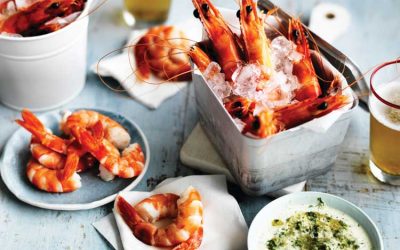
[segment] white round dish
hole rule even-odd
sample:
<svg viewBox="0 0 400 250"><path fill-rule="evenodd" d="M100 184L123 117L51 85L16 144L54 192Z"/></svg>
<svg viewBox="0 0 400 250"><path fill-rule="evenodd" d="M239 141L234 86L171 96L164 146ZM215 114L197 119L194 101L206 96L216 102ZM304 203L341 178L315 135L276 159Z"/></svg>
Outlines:
<svg viewBox="0 0 400 250"><path fill-rule="evenodd" d="M369 237L373 250L384 250L382 237L379 232L378 228L368 215L355 205L339 197L330 194L318 192L299 192L283 196L271 202L261 209L252 222L250 227L247 241L249 250L259 250L260 241L265 233L266 225L271 224L273 220L277 218L277 216L282 214L282 211L294 206L307 206L316 204L317 199L321 198L327 207L335 209L347 215L356 221L365 231Z"/></svg>
<svg viewBox="0 0 400 250"><path fill-rule="evenodd" d="M12 135L4 147L3 154L0 160L0 166L1 176L8 189L20 200L31 205L47 209L58 210L83 210L98 207L113 201L118 193L122 191L129 191L138 185L147 171L150 158L150 153L147 139L140 128L132 121L117 113L108 111L93 109L110 117L118 122L127 129L131 137L131 142L136 142L140 144L146 159L142 173L137 177L133 179L128 179L116 178L110 182L103 181L97 176L98 170L94 169L81 174L82 187L74 192L68 193L49 193L41 191L34 187L29 181L26 176L26 165L30 157L29 145L31 134L24 129L20 128ZM60 134L57 128L62 117L59 112L52 112L38 117L48 128L53 130L56 134Z"/></svg>

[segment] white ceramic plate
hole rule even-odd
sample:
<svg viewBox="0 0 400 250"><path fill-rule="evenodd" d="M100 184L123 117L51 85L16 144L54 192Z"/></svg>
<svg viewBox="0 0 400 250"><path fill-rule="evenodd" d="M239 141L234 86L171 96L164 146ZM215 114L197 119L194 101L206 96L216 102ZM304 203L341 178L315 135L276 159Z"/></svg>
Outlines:
<svg viewBox="0 0 400 250"><path fill-rule="evenodd" d="M267 223L271 223L277 216L282 214L282 210L295 206L310 205L316 204L317 199L321 198L328 207L336 209L348 215L363 227L371 240L372 249L377 250L384 250L383 241L381 236L377 227L368 215L355 205L339 197L329 194L318 192L299 192L284 196L273 201L266 205L255 217L250 227L248 237L248 249L253 250L260 249L260 239L263 239L263 235L265 232Z"/></svg>
<svg viewBox="0 0 400 250"><path fill-rule="evenodd" d="M31 134L22 128L18 129L10 138L4 148L0 163L1 176L4 182L9 189L18 199L31 205L43 208L57 210L83 210L98 207L113 201L119 191L127 191L132 189L137 186L145 174L148 168L150 156L149 146L146 138L141 129L133 122L121 115L113 112L95 109L95 110L110 117L118 122L127 129L131 137L131 142L137 142L141 146L146 159L144 168L142 172L138 177L131 179L116 178L110 182L103 181L97 176L98 172L97 168L88 171L80 174L82 183L82 187L74 192L68 193L49 193L41 191L34 187L29 181L26 176L26 165L30 157L29 145ZM60 134L58 128L62 115L58 112L51 112L38 117L42 122L56 134Z"/></svg>

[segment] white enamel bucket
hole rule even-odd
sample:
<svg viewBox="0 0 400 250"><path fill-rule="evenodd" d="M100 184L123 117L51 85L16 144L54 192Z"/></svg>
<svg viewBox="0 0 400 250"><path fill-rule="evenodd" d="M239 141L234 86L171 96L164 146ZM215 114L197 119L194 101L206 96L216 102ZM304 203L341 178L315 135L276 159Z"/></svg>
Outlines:
<svg viewBox="0 0 400 250"><path fill-rule="evenodd" d="M85 9L77 20L65 27L59 30L48 34L32 37L12 37L0 35L0 101L4 104L12 108L17 109L28 108L34 111L41 111L55 108L64 104L70 101L80 93L84 86L86 78L86 60L88 23L89 19L87 15L92 1L90 0L86 4Z"/></svg>

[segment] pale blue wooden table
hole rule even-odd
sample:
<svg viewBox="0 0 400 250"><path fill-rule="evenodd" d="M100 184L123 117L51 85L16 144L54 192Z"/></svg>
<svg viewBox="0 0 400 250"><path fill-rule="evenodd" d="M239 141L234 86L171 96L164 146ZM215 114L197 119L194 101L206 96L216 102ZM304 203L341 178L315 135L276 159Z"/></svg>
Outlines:
<svg viewBox="0 0 400 250"><path fill-rule="evenodd" d="M179 151L183 143L197 121L197 117L193 89L192 85L161 105L159 109L151 111L124 95L112 92L100 83L96 75L88 73L86 86L81 95L60 109L87 107L100 108L117 111L136 121L143 129L149 140L151 151L151 167L137 190L151 190L162 178L195 173L179 163ZM345 198L359 206L367 212L377 224L383 235L386 249L400 249L400 188L378 183L371 175L368 169L369 114L359 108L355 112L352 122L336 164L328 174L308 181L307 189L331 193ZM16 199L0 180L0 249L106 249L111 247L95 230L91 224L111 212L111 204L87 211L67 212L44 210L23 203ZM352 23L347 34L336 41L334 45L354 60L364 72L378 63L400 56L400 1L389 0L383 1L343 1L337 1L347 8L352 16ZM123 26L119 15L122 1L113 0L108 2L90 17L90 27L88 61L89 65L108 52L121 46L129 33L129 27ZM240 192L237 187L231 186L230 190L238 200L248 225L259 210L272 199L266 197L249 197ZM13 121L20 113L0 105L0 151L10 135L17 127ZM168 23L175 23L191 17L193 8L190 0L174 0ZM281 1L274 1L289 12L307 17L312 6L321 1ZM221 6L237 8L233 0L214 1Z"/></svg>

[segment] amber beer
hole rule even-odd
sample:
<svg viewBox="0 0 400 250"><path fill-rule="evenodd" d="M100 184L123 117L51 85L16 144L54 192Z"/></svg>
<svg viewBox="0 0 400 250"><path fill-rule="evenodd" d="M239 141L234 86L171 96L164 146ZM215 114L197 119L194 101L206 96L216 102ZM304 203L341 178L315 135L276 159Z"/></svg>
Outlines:
<svg viewBox="0 0 400 250"><path fill-rule="evenodd" d="M141 0L124 0L125 4L125 10L131 14L137 20L149 22L162 22L166 20L168 16L169 8L170 8L171 0L147 0L149 1Z"/></svg>
<svg viewBox="0 0 400 250"><path fill-rule="evenodd" d="M372 173L380 180L388 183L400 185L400 110L387 105L380 100L374 95L370 95L370 102L370 165ZM381 98L391 103L399 105L400 103L400 81L396 81L381 85L375 88L375 90Z"/></svg>

